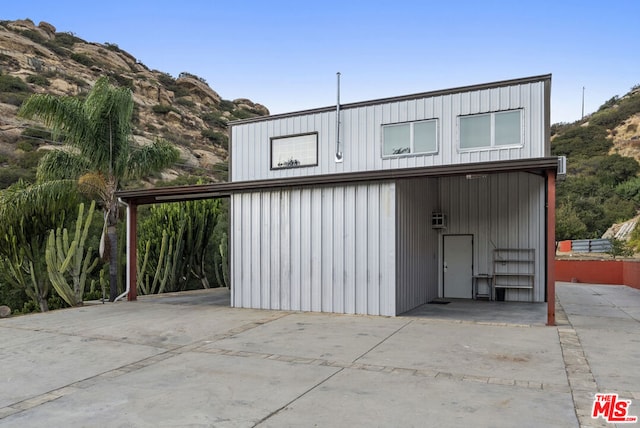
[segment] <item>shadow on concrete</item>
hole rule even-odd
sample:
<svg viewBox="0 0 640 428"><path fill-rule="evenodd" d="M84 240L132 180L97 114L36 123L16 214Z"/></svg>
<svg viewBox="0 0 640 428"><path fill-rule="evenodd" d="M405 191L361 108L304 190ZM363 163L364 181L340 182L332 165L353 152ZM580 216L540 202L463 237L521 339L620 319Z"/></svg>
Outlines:
<svg viewBox="0 0 640 428"><path fill-rule="evenodd" d="M473 322L524 325L545 325L547 318L547 303L502 302L461 299L445 299L435 303L424 304L400 315L400 317L415 317L429 319L439 319L451 321ZM198 290L143 296L138 297L140 302L178 305L230 307L230 290L226 288L216 288L214 289Z"/></svg>
<svg viewBox="0 0 640 428"><path fill-rule="evenodd" d="M524 325L545 325L547 320L547 303L506 302L460 299L446 299L435 303L427 303L400 315L404 317L413 317L474 322Z"/></svg>
<svg viewBox="0 0 640 428"><path fill-rule="evenodd" d="M159 294L155 295L138 296L138 300L142 302L181 305L200 305L219 306L230 307L230 288L214 288L208 289Z"/></svg>

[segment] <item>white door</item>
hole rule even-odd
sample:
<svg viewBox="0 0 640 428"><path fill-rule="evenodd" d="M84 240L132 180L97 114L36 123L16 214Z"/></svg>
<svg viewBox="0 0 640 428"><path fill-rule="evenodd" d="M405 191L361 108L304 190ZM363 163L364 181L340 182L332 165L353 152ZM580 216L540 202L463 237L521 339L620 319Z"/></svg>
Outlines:
<svg viewBox="0 0 640 428"><path fill-rule="evenodd" d="M472 298L473 252L473 235L443 235L443 251L444 255L443 278L444 298Z"/></svg>

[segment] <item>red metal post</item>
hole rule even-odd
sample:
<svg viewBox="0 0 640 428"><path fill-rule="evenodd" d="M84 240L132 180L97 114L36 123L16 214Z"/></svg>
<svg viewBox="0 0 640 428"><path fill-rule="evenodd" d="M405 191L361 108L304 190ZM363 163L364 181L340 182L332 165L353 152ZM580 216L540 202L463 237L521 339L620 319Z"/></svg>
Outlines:
<svg viewBox="0 0 640 428"><path fill-rule="evenodd" d="M137 207L135 203L129 203L127 219L129 229L127 238L128 240L128 246L127 263L129 286L128 301L133 301L137 300L137 220Z"/></svg>
<svg viewBox="0 0 640 428"><path fill-rule="evenodd" d="M555 220L556 198L556 190L555 186L556 178L556 172L553 170L547 170L547 181L547 255L546 259L547 263L547 301L548 305L547 312L547 326L556 326L555 319L555 254L556 250L555 243Z"/></svg>

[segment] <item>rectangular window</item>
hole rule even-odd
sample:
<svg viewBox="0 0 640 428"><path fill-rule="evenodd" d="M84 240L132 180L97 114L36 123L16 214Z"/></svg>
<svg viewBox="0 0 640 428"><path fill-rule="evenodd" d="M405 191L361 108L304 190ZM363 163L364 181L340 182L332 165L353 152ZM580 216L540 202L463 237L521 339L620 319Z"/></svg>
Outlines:
<svg viewBox="0 0 640 428"><path fill-rule="evenodd" d="M313 166L318 166L318 133L310 133L308 134L303 134L280 137L271 137L271 169L280 169Z"/></svg>
<svg viewBox="0 0 640 428"><path fill-rule="evenodd" d="M521 120L522 110L511 110L509 111L497 112L464 116L459 116L459 143L461 149L472 149L485 147L515 145L516 146L522 145L522 124Z"/></svg>
<svg viewBox="0 0 640 428"><path fill-rule="evenodd" d="M437 143L437 119L423 121L384 125L382 126L383 136L382 153L383 157L387 157L410 154L420 154L437 153L438 148Z"/></svg>
<svg viewBox="0 0 640 428"><path fill-rule="evenodd" d="M517 110L515 111L511 111L495 113L495 145L521 145L521 112Z"/></svg>

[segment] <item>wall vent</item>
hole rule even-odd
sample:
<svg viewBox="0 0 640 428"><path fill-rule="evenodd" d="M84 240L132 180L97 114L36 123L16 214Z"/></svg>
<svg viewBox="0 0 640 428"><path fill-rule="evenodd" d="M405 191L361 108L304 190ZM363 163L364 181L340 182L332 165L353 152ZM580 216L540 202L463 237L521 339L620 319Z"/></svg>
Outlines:
<svg viewBox="0 0 640 428"><path fill-rule="evenodd" d="M559 156L558 159L557 178L560 180L564 180L566 177L567 172L566 161L566 156Z"/></svg>
<svg viewBox="0 0 640 428"><path fill-rule="evenodd" d="M442 229L446 228L446 216L444 213L438 212L433 212L432 215L432 228L435 229Z"/></svg>

